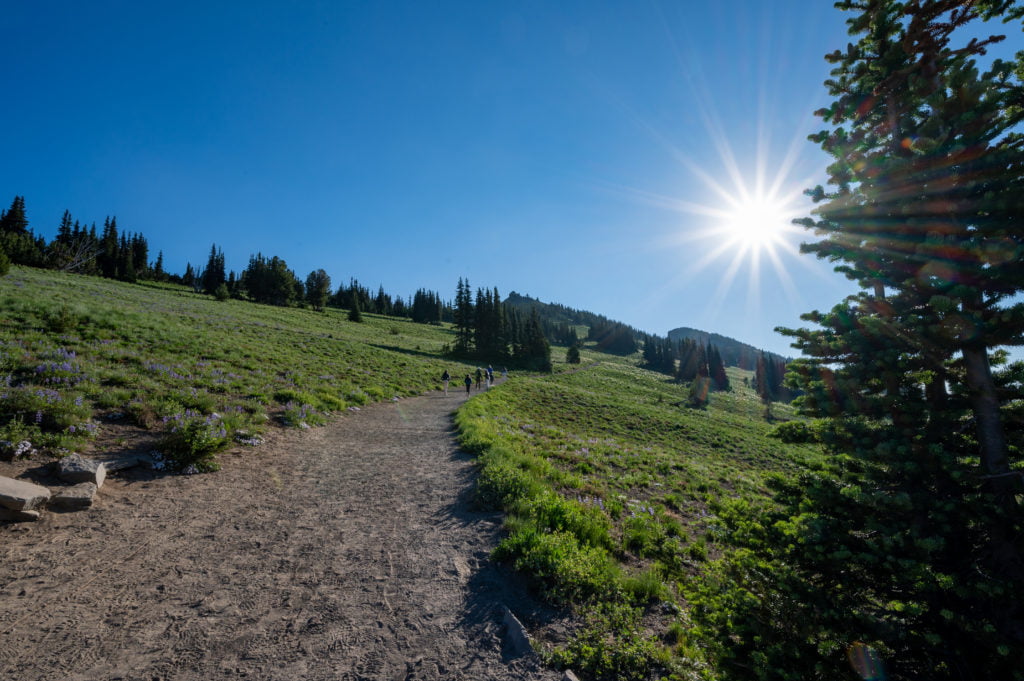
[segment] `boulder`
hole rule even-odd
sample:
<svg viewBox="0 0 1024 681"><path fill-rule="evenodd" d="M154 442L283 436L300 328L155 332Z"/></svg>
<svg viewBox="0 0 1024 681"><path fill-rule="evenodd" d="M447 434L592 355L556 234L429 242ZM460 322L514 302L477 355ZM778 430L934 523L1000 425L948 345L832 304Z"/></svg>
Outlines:
<svg viewBox="0 0 1024 681"><path fill-rule="evenodd" d="M76 453L60 459L57 463L57 477L63 481L72 483L87 482L95 484L97 488L101 487L105 479L107 470L104 464L90 459L86 459Z"/></svg>
<svg viewBox="0 0 1024 681"><path fill-rule="evenodd" d="M534 651L528 635L524 627L508 607L504 607L504 621L506 632L505 640L507 646L511 651L514 656L533 655Z"/></svg>
<svg viewBox="0 0 1024 681"><path fill-rule="evenodd" d="M40 512L36 510L22 511L17 511L6 508L0 507L0 521L14 521L18 522L27 521L36 521L40 519Z"/></svg>
<svg viewBox="0 0 1024 681"><path fill-rule="evenodd" d="M92 505L98 487L93 482L83 482L76 485L58 490L51 498L49 502L50 507L60 508L72 510L87 508Z"/></svg>
<svg viewBox="0 0 1024 681"><path fill-rule="evenodd" d="M38 505L47 501L50 497L50 492L44 487L31 483L6 477L0 476L0 506L13 511L30 511Z"/></svg>

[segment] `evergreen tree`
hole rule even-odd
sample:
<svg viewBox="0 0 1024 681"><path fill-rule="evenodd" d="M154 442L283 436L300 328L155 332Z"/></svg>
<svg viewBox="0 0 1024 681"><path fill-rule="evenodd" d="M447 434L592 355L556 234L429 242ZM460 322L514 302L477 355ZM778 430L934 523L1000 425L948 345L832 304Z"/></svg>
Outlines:
<svg viewBox="0 0 1024 681"><path fill-rule="evenodd" d="M101 275L106 278L114 279L118 277L119 255L119 237L116 222L116 217L112 218L108 216L105 220L102 236L100 240L100 252L98 256L98 262Z"/></svg>
<svg viewBox="0 0 1024 681"><path fill-rule="evenodd" d="M164 269L162 251L159 251L157 259L152 268L153 278L157 281L165 281L167 275Z"/></svg>
<svg viewBox="0 0 1024 681"><path fill-rule="evenodd" d="M10 261L15 264L39 267L45 264L46 247L45 240L36 237L28 227L28 221L24 197L16 196L8 210L0 212L0 251L4 251Z"/></svg>
<svg viewBox="0 0 1024 681"><path fill-rule="evenodd" d="M698 350L699 346L693 339L685 339L680 343L679 352L679 365L676 373L676 377L681 383L688 384L692 382L698 375L700 362L700 354Z"/></svg>
<svg viewBox="0 0 1024 681"><path fill-rule="evenodd" d="M712 379L712 384L715 390L726 391L730 389L729 379L725 371L725 367L718 349L713 345L709 343L708 348L708 362L710 378Z"/></svg>
<svg viewBox="0 0 1024 681"><path fill-rule="evenodd" d="M213 295L219 286L226 283L226 268L225 257L222 250L214 244L212 244L206 267L203 272L202 281L202 288L205 293Z"/></svg>
<svg viewBox="0 0 1024 681"><path fill-rule="evenodd" d="M374 305L375 309L378 314L391 316L393 312L393 304L390 296L386 294L382 285L379 287L377 295L374 301Z"/></svg>
<svg viewBox="0 0 1024 681"><path fill-rule="evenodd" d="M69 211L65 210L57 230L57 234L55 240L58 244L69 245L72 240L72 217Z"/></svg>
<svg viewBox="0 0 1024 681"><path fill-rule="evenodd" d="M474 311L469 282L460 277L457 286L454 313L455 339L453 351L457 356L468 356L472 353L474 337Z"/></svg>
<svg viewBox="0 0 1024 681"><path fill-rule="evenodd" d="M331 280L325 270L321 269L317 269L308 275L306 281L306 298L308 303L312 306L314 310L321 311L325 308L331 289Z"/></svg>
<svg viewBox="0 0 1024 681"><path fill-rule="evenodd" d="M769 374L768 367L772 364L762 351L758 358L755 371L754 384L755 388L764 408L764 417L769 420L773 418L772 409L772 403L775 399L773 387L774 383L772 378Z"/></svg>
<svg viewBox="0 0 1024 681"><path fill-rule="evenodd" d="M194 288L196 281L196 276L193 268L191 264L187 262L185 272L182 278L182 284L190 288Z"/></svg>
<svg viewBox="0 0 1024 681"><path fill-rule="evenodd" d="M15 196L8 210L0 212L0 233L16 235L27 235L29 231L28 226L29 224L25 207L25 201L23 196Z"/></svg>
<svg viewBox="0 0 1024 681"><path fill-rule="evenodd" d="M571 345L568 349L566 355L566 362L570 364L579 364L581 361L580 351L578 345Z"/></svg>
<svg viewBox="0 0 1024 681"><path fill-rule="evenodd" d="M131 254L133 267L137 276L144 278L148 278L150 274L148 270L148 242L142 234L134 234L131 239Z"/></svg>
<svg viewBox="0 0 1024 681"><path fill-rule="evenodd" d="M849 673L845 651L876 650L890 679L1024 679L1016 651L1024 650L1024 605L1013 595L1024 592L1020 475L1009 456L1019 456L1021 430L1008 431L1002 423L1022 397L1020 382L993 370L992 347L1024 344L1024 305L1012 299L1024 288L1020 188L1024 183L1024 140L1020 133L1024 55L1015 66L997 61L982 72L975 61L996 38L984 38L976 20L1000 14L1017 22L1024 11L1015 1L843 1L836 5L855 13L848 23L859 41L828 57L836 66L828 86L837 100L820 114L834 128L813 136L835 159L829 170L834 190L814 189L817 219L804 221L823 239L803 249L834 262L861 290L829 311L803 315L818 328L786 331L805 356L790 365L791 383L805 391L797 402L804 414L820 418L817 431L833 459L795 481L774 479L775 500L756 518L734 506L721 514L742 550L729 555L717 571L732 581L706 580L691 596L698 625L712 641L707 648L729 678L779 678L778 669L796 678L831 679ZM758 371L759 393L772 383L768 363Z"/></svg>
<svg viewBox="0 0 1024 681"><path fill-rule="evenodd" d="M119 280L131 283L135 283L137 279L137 274L134 265L133 254L126 237L122 236L120 247L118 253L117 277Z"/></svg>
<svg viewBox="0 0 1024 681"><path fill-rule="evenodd" d="M550 372L552 368L550 353L550 346L543 333L538 313L533 308L524 330L524 338L519 355L515 358L518 363L527 368L537 371Z"/></svg>
<svg viewBox="0 0 1024 681"><path fill-rule="evenodd" d="M351 307L348 313L348 320L352 322L359 323L363 322L358 298L353 298Z"/></svg>

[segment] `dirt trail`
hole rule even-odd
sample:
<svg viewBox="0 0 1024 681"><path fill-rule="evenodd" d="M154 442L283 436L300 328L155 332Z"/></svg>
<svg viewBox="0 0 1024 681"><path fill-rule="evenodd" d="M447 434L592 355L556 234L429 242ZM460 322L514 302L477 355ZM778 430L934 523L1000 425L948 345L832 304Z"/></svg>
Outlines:
<svg viewBox="0 0 1024 681"><path fill-rule="evenodd" d="M470 458L456 450L449 413L467 396L456 391L366 407L315 431L278 431L264 447L223 457L224 470L210 476L109 478L92 510L68 514L48 513L41 522L0 525L0 679L97 679L209 681L213 679L560 679L528 658L509 657L502 649L502 603L522 609L530 606L487 557L500 529L497 516L472 512L466 501L474 473Z"/></svg>

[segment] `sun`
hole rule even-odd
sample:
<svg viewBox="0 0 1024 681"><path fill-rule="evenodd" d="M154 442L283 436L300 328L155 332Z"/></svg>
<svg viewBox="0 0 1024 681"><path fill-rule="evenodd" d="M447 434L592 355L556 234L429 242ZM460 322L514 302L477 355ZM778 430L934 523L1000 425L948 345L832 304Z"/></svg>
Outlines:
<svg viewBox="0 0 1024 681"><path fill-rule="evenodd" d="M737 245L752 249L760 250L779 246L790 229L794 214L792 209L783 201L774 197L761 195L745 197L732 200L730 205L723 209L722 219L718 229L723 237Z"/></svg>

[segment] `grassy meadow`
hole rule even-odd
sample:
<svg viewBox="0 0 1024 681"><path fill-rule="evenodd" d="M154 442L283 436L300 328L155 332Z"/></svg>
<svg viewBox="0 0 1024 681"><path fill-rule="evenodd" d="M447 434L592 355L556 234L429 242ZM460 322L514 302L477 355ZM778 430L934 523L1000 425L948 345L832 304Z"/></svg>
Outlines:
<svg viewBox="0 0 1024 681"><path fill-rule="evenodd" d="M88 451L91 442L122 420L159 434L173 466L215 469L214 453L234 442L252 440L271 418L292 426L315 425L331 414L352 406L416 394L439 387L440 374L446 368L456 374L471 367L443 359L441 349L452 338L449 329L365 314L363 324L348 322L344 311L272 307L234 300L220 301L174 285L121 283L105 279L15 266L0 284L0 439L8 449L29 441L33 448L59 455L71 451Z"/></svg>
<svg viewBox="0 0 1024 681"><path fill-rule="evenodd" d="M658 670L670 678L697 678L714 672L702 668L699 643L688 639L687 586L719 553L716 509L722 501L767 499L766 475L794 472L822 457L819 448L785 444L768 434L773 429L754 390L744 385L751 373L730 367L731 392L713 393L706 409L686 408L687 387L636 366L636 358L618 358L585 350L580 368L559 365L552 376L519 377L464 405L457 418L465 447L479 454L482 465L478 494L481 505L505 511L508 534L494 555L528 575L536 589L551 602L574 610L580 626L567 642L547 646L548 661L602 679L645 679ZM776 404L773 409L776 420L793 417L790 407Z"/></svg>

